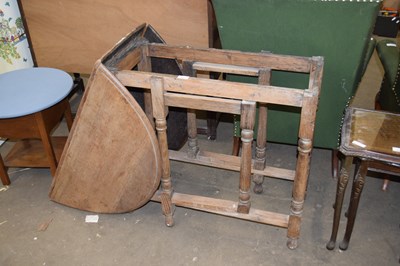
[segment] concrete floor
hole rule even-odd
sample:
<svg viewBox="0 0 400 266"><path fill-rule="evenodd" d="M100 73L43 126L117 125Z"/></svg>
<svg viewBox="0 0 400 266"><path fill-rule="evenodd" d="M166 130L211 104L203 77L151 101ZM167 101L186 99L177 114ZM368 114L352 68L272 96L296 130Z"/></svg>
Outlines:
<svg viewBox="0 0 400 266"><path fill-rule="evenodd" d="M86 223L85 219L90 213L63 206L49 200L48 193L52 178L48 169L8 169L12 183L9 187L0 187L0 265L381 265L398 265L400 253L400 203L398 199L400 183L392 181L387 192L381 192L382 179L370 174L366 181L352 238L348 251L328 251L325 246L330 237L333 215L332 205L335 197L336 181L331 178L331 151L314 148L307 197L305 202L299 246L296 250L289 250L286 246L286 229L221 216L178 207L175 212L175 226L171 228L165 226L160 204L151 202L131 213L110 215L100 214L98 223ZM237 197L238 173L172 162L172 174L175 191L235 200ZM253 206L283 213L289 213L292 182L275 179L265 179L263 195L252 195ZM353 105L366 108L373 108L373 100L381 82L383 72L375 52L373 56ZM282 166L293 169L295 164L296 147L288 145L268 144L268 163L275 166ZM204 136L200 136L200 146L206 150L216 150L227 153L231 152L231 140L232 124L226 119L218 126L218 139L214 142L207 141ZM338 236L339 242L343 236L346 220L343 215ZM0 150L3 156L13 144L9 141L2 146ZM66 131L63 123L55 134L61 134ZM349 188L344 205L348 207Z"/></svg>

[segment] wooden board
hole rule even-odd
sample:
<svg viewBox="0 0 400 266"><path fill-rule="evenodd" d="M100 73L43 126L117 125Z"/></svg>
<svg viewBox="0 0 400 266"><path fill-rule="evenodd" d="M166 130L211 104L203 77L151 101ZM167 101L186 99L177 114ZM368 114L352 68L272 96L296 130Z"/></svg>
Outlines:
<svg viewBox="0 0 400 266"><path fill-rule="evenodd" d="M99 58L130 31L143 23L148 23L154 26L168 44L179 45L186 45L205 48L209 46L207 0L156 0L114 1L98 0L94 1L80 0L61 0L57 1L45 0L21 0L32 41L33 47L38 65L62 69L67 72L90 73L96 60Z"/></svg>
<svg viewBox="0 0 400 266"><path fill-rule="evenodd" d="M102 65L98 64L91 76L88 88L85 93L58 167L50 192L50 198L54 201L74 208L101 213L118 213L131 211L141 206L151 199L160 182L161 171L160 154L156 137L153 129L141 108L115 77L110 74Z"/></svg>

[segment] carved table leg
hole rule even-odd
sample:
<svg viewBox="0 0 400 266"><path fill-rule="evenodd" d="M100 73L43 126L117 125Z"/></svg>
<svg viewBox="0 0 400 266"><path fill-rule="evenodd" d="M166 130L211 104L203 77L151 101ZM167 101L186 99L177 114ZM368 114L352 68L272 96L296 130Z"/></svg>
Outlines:
<svg viewBox="0 0 400 266"><path fill-rule="evenodd" d="M367 173L368 169L368 161L362 160L360 165L357 170L354 179L351 193L351 197L348 214L348 219L346 227L345 235L342 242L340 243L339 248L345 251L348 247L351 236L353 229L356 216L359 202L365 181L365 177Z"/></svg>
<svg viewBox="0 0 400 266"><path fill-rule="evenodd" d="M332 171L332 176L333 178L337 178L338 171L339 167L339 151L337 149L333 149L332 152L332 159L331 163Z"/></svg>
<svg viewBox="0 0 400 266"><path fill-rule="evenodd" d="M330 240L325 247L329 250L333 250L335 247L340 219L342 207L345 191L348 183L349 175L352 163L353 157L347 156L345 159L343 167L341 169L339 178L337 182L337 186L336 197L334 207L334 215L332 231L331 235Z"/></svg>
<svg viewBox="0 0 400 266"><path fill-rule="evenodd" d="M161 154L162 164L161 189L161 201L163 214L165 215L165 222L167 226L173 226L173 211L174 207L172 204L171 199L173 191L170 173L170 166L168 146L167 139L167 123L166 119L167 115L167 110L164 104L163 81L161 78L153 77L151 79L151 94L153 106L152 110L155 119L155 123L159 145Z"/></svg>
<svg viewBox="0 0 400 266"><path fill-rule="evenodd" d="M251 148L253 137L254 132L253 132L255 116L255 102L242 101L241 121L242 151L240 169L239 199L239 202L237 210L238 213L249 213L250 207L250 196L251 174L252 153Z"/></svg>

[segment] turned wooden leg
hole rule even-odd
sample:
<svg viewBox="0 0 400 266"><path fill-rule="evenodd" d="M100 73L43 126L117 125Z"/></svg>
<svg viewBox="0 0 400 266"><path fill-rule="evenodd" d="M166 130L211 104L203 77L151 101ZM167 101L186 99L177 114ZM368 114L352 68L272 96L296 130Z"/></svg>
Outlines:
<svg viewBox="0 0 400 266"><path fill-rule="evenodd" d="M310 156L312 148L312 144L311 140L307 139L300 139L298 147L298 156L296 168L296 175L294 180L290 213L289 217L288 230L288 235L287 247L290 249L296 249L298 245L298 240L300 233L301 217L302 217L304 201L308 177L309 172Z"/></svg>
<svg viewBox="0 0 400 266"><path fill-rule="evenodd" d="M265 167L266 155L267 127L267 105L260 102L258 110L258 125L256 147L256 154L255 159L254 168L258 170L264 170ZM261 85L270 85L271 71L270 69L259 69L259 79L258 83ZM254 174L253 177L253 181L255 184L253 191L258 194L262 193L263 189L262 185L264 180L264 175Z"/></svg>
<svg viewBox="0 0 400 266"><path fill-rule="evenodd" d="M161 200L162 210L165 217L165 224L169 227L173 226L174 223L173 218L173 213L174 207L171 200L172 195L173 191L170 173L170 167L168 149L166 129L167 129L167 122L165 118L163 119L156 119L156 129L162 158L162 162L163 168L162 167L161 186Z"/></svg>
<svg viewBox="0 0 400 266"><path fill-rule="evenodd" d="M160 150L162 162L161 190L161 200L162 210L165 217L165 222L167 226L173 226L173 213L174 207L171 200L173 192L170 171L170 166L168 146L167 139L167 123L166 119L167 115L167 111L164 104L163 81L161 78L155 77L151 77L151 93L153 106L152 109L155 120L155 124Z"/></svg>
<svg viewBox="0 0 400 266"><path fill-rule="evenodd" d="M349 156L345 158L345 159L343 167L341 169L339 178L337 182L337 186L336 197L334 207L334 214L332 230L330 240L325 247L329 250L333 250L335 247L337 236L340 220L341 213L343 202L345 191L347 186L352 163L352 157Z"/></svg>
<svg viewBox="0 0 400 266"><path fill-rule="evenodd" d="M240 169L239 197L239 201L237 211L239 213L249 213L250 207L250 196L251 174L252 153L251 148L254 132L253 132L255 116L255 102L242 101L241 121L242 151Z"/></svg>
<svg viewBox="0 0 400 266"><path fill-rule="evenodd" d="M161 199L162 211L165 216L165 223L168 227L172 227L174 224L173 215L174 211L174 207L171 200L171 196L169 194L165 193L161 193L160 198Z"/></svg>
<svg viewBox="0 0 400 266"><path fill-rule="evenodd" d="M197 137L197 130L196 115L195 110L191 109L187 109L188 129L188 157L191 158L196 158L197 155L199 151L199 149Z"/></svg>
<svg viewBox="0 0 400 266"><path fill-rule="evenodd" d="M7 168L5 167L4 162L1 155L0 156L0 177L3 185L10 185L10 183L11 183L7 172Z"/></svg>
<svg viewBox="0 0 400 266"><path fill-rule="evenodd" d="M188 109L187 111L188 129L188 157L191 158L196 158L197 155L199 151L197 136L197 130L196 113L194 109ZM193 67L193 62L191 61L184 60L182 63L182 73L187 76L194 77L196 76L196 71Z"/></svg>
<svg viewBox="0 0 400 266"><path fill-rule="evenodd" d="M348 219L346 227L345 235L342 242L340 243L339 248L342 250L347 250L354 226L356 216L360 198L364 185L365 181L365 177L367 173L368 169L368 161L363 160L360 165L357 169L354 179L351 193L351 197L348 214Z"/></svg>
<svg viewBox="0 0 400 266"><path fill-rule="evenodd" d="M260 104L258 110L259 108L258 130L257 134L256 147L256 153L254 165L254 168L258 170L264 170L265 166L266 158L266 132L267 112L267 108L265 104ZM253 174L253 181L255 185L253 191L258 194L262 193L263 189L262 185L264 180L264 176L259 174Z"/></svg>

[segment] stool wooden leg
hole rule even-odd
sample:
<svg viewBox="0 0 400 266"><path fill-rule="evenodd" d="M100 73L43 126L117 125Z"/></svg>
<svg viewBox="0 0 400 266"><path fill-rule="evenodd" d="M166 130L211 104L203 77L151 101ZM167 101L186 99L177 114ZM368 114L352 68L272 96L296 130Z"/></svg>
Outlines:
<svg viewBox="0 0 400 266"><path fill-rule="evenodd" d="M7 172L7 168L5 167L1 154L0 156L0 177L3 185L10 185L10 183L11 183Z"/></svg>
<svg viewBox="0 0 400 266"><path fill-rule="evenodd" d="M345 191L348 183L349 175L352 163L353 158L349 156L345 158L345 159L343 167L341 169L339 178L337 182L336 201L335 199L334 210L334 216L331 236L330 240L325 247L329 250L333 250L335 247L337 236L339 226L342 207Z"/></svg>
<svg viewBox="0 0 400 266"><path fill-rule="evenodd" d="M357 170L354 179L351 193L351 197L348 214L348 219L346 227L345 235L342 241L339 246L340 249L345 250L348 248L349 243L352 233L356 216L360 198L364 185L365 181L365 177L367 173L368 169L368 161L363 160Z"/></svg>
<svg viewBox="0 0 400 266"><path fill-rule="evenodd" d="M51 174L54 176L56 172L57 166L57 160L54 151L53 146L51 142L51 138L46 128L43 116L41 112L37 112L39 113L35 113L35 117L36 121L40 134L43 145L49 161Z"/></svg>
<svg viewBox="0 0 400 266"><path fill-rule="evenodd" d="M239 202L237 210L238 213L249 213L251 203L250 202L250 197L251 173L251 169L252 153L251 148L253 137L254 132L253 131L255 121L255 102L242 101L241 121L242 151L240 169L239 199Z"/></svg>
<svg viewBox="0 0 400 266"><path fill-rule="evenodd" d="M71 130L73 122L72 114L70 105L68 101L68 99L63 100L65 101L65 107L64 116L66 120L67 126L69 131Z"/></svg>

